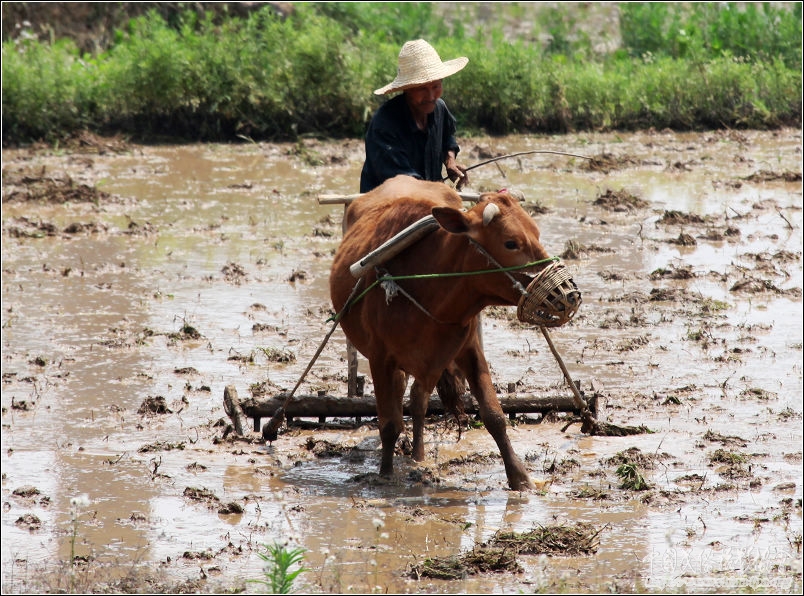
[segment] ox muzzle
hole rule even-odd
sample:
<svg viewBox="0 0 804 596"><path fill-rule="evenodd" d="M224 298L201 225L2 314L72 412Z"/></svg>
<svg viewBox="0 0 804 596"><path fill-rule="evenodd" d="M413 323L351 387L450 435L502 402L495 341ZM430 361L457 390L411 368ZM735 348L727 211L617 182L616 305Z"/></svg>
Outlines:
<svg viewBox="0 0 804 596"><path fill-rule="evenodd" d="M562 264L555 262L551 262L530 281L518 304L517 311L518 319L522 322L544 327L559 327L570 321L577 312L582 302L581 294L566 267Z"/></svg>

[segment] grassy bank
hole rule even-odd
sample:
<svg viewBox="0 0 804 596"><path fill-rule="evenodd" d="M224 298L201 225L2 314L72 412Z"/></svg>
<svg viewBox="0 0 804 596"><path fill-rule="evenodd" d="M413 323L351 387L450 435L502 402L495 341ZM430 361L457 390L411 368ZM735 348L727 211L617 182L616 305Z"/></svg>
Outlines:
<svg viewBox="0 0 804 596"><path fill-rule="evenodd" d="M312 3L296 5L288 16L265 7L243 18L215 18L189 11L169 24L155 12L133 20L115 34L113 44L92 54L80 52L70 39L41 41L23 30L15 39L3 42L3 144L9 145L36 140L56 141L84 128L102 134L121 133L140 140L171 138L178 140L291 139L303 134L343 137L362 137L367 120L382 100L371 91L393 79L398 49L405 40L422 37L434 44L444 59L462 55L470 57L469 67L448 80L444 96L458 118L462 133L518 133L649 128L701 129L725 127L763 128L801 124L801 4L777 5L694 4L626 3L619 6L617 43L600 50L578 20L578 6L570 3L538 12L527 35L511 33L510 24L523 8L512 2L490 15L480 15L481 5L463 4L464 14L486 22L470 31L466 19L448 19L437 3Z"/></svg>

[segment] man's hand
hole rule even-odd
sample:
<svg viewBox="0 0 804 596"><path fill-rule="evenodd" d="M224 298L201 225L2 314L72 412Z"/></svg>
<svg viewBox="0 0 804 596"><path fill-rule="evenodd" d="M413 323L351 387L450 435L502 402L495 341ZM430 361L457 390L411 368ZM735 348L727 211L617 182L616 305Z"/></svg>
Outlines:
<svg viewBox="0 0 804 596"><path fill-rule="evenodd" d="M455 154L449 150L445 164L448 178L455 183L456 189L460 191L464 185L468 183L468 175L465 167L457 164Z"/></svg>

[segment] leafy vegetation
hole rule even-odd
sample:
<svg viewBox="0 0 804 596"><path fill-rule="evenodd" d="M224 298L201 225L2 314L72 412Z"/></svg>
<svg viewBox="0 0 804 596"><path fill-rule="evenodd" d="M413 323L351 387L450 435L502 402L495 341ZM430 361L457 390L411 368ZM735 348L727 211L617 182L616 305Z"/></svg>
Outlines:
<svg viewBox="0 0 804 596"><path fill-rule="evenodd" d="M636 464L632 463L627 463L619 466L616 471L617 476L622 480L621 487L622 489L638 491L647 490L651 488L649 483L645 480Z"/></svg>
<svg viewBox="0 0 804 596"><path fill-rule="evenodd" d="M250 582L261 584L270 590L270 594L289 594L293 592L295 581L300 574L309 570L302 566L305 550L301 548L288 548L284 545L278 544L265 545L266 552L257 554L265 563L264 571L265 579L249 580ZM299 566L291 571L294 565Z"/></svg>
<svg viewBox="0 0 804 596"><path fill-rule="evenodd" d="M81 52L70 39L40 41L28 30L2 43L3 144L41 140L53 142L84 129L103 134L122 133L145 141L167 137L189 140L292 139L309 134L360 138L368 120L381 101L370 92L392 78L400 45L408 39L427 38L443 57L469 56L470 66L449 79L444 93L463 134L659 128L690 129L730 127L761 128L801 124L801 2L784 6L728 3L624 3L619 6L619 38L614 47L597 49L573 6L548 7L536 13L530 34L509 32L523 7L514 4L496 9L485 25L470 33L466 18L448 18L438 3L298 3L286 17L266 5L244 17L215 18L189 10L168 21L154 11L132 20L116 32L110 46L91 53ZM462 6L480 19L481 4Z"/></svg>
<svg viewBox="0 0 804 596"><path fill-rule="evenodd" d="M784 8L768 3L694 3L683 7L677 3L623 3L620 7L620 22L624 48L634 57L649 53L677 58L690 58L694 61L723 56L739 57L751 61L773 61L780 58L788 68L801 71L802 62L801 39L801 5L797 4L794 15Z"/></svg>

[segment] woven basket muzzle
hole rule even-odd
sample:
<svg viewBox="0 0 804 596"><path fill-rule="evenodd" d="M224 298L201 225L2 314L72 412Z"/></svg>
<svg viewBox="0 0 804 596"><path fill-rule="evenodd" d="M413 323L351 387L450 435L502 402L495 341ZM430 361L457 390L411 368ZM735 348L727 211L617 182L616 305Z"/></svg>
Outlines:
<svg viewBox="0 0 804 596"><path fill-rule="evenodd" d="M537 274L527 287L527 294L522 296L519 302L517 312L518 319L522 322L544 327L559 327L571 320L578 310L582 302L581 294L564 265L553 262Z"/></svg>

